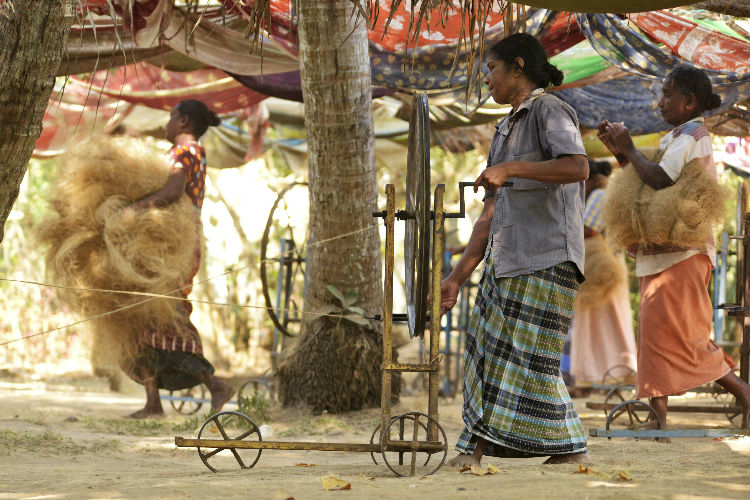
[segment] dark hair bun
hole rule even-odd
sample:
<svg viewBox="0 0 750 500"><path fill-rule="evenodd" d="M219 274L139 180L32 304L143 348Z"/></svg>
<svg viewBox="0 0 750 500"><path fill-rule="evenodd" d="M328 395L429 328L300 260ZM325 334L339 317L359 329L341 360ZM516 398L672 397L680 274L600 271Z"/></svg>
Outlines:
<svg viewBox="0 0 750 500"><path fill-rule="evenodd" d="M548 62L545 49L535 37L527 33L514 33L502 39L490 48L490 53L493 57L510 65L514 65L517 58L521 58L524 62L522 71L537 87L545 88L552 84L556 86L562 83L564 75L558 68Z"/></svg>
<svg viewBox="0 0 750 500"><path fill-rule="evenodd" d="M215 112L209 109L203 102L192 99L180 101L175 108L183 115L188 117L193 128L193 132L199 137L205 133L209 126L215 126L220 124L220 120Z"/></svg>
<svg viewBox="0 0 750 500"><path fill-rule="evenodd" d="M666 81L671 81L674 87L685 96L694 95L699 107L699 115L705 111L715 109L720 106L721 102L720 96L713 92L712 83L705 71L696 67L683 64L678 66L671 70L667 76Z"/></svg>
<svg viewBox="0 0 750 500"><path fill-rule="evenodd" d="M559 70L556 66L548 62L547 61L545 68L549 74L549 81L555 86L559 85L564 81L564 76L563 72Z"/></svg>
<svg viewBox="0 0 750 500"><path fill-rule="evenodd" d="M708 99L707 98L706 109L710 110L718 108L721 104L721 98L718 94L712 93Z"/></svg>

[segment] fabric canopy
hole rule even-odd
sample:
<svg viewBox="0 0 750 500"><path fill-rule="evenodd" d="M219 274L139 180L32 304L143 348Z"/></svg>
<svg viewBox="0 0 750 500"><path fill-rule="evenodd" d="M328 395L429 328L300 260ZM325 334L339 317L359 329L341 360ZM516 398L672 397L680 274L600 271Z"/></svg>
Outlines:
<svg viewBox="0 0 750 500"><path fill-rule="evenodd" d="M523 0L523 4L535 7L560 11L567 11L583 13L605 13L614 12L618 13L639 12L671 8L690 4L695 2L683 0L630 0L626 2L619 0Z"/></svg>

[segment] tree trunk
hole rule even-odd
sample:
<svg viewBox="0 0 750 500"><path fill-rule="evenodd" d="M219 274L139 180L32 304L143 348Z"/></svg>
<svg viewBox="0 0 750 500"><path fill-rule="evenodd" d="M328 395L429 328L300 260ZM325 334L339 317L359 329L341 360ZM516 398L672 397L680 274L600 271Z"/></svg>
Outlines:
<svg viewBox="0 0 750 500"><path fill-rule="evenodd" d="M55 75L60 62L73 19L75 0L6 0L0 3L0 242L3 238L4 226L16 198L36 141L41 133L43 115L53 88Z"/></svg>
<svg viewBox="0 0 750 500"><path fill-rule="evenodd" d="M343 293L356 298L356 306L364 308L366 315L380 314L382 309L381 261L379 231L374 226L380 221L371 215L377 208L377 182L374 153L370 67L366 21L358 16L352 0L300 0L298 4L300 61L307 135L310 205L307 280L304 311L315 311L326 305L342 305L326 287L330 284ZM379 405L381 389L382 336L379 325L360 326L348 320L307 316L301 338L279 366L282 401L286 404L304 403L315 411L341 412ZM325 243L329 239L352 232L357 233Z"/></svg>
<svg viewBox="0 0 750 500"><path fill-rule="evenodd" d="M691 7L703 9L714 12L739 17L750 17L750 5L747 1L727 0L708 0L706 1L697 3L692 5Z"/></svg>

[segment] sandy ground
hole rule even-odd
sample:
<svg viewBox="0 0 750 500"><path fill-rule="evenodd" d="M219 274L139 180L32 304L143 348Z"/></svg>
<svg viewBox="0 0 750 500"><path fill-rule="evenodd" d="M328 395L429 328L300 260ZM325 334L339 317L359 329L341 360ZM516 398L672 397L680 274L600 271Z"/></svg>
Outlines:
<svg viewBox="0 0 750 500"><path fill-rule="evenodd" d="M5 372L0 383L0 499L119 498L159 499L171 498L333 499L338 498L461 499L465 498L530 499L663 499L686 500L715 499L747 499L750 495L750 437L726 439L682 438L666 444L643 440L590 438L589 447L593 460L587 473L578 473L578 465L542 465L543 459L484 460L500 469L496 474L480 476L443 466L432 476L396 478L384 465L375 465L367 453L265 450L253 470L240 470L231 457L214 457L220 473L212 473L202 464L195 449L175 448L174 435L194 437L205 417L185 417L167 407L167 418L134 422L121 417L139 408L143 402L139 386L127 385L122 393L111 393L104 381L84 374L35 380ZM271 408L269 421L271 440L366 443L379 420L379 408L341 415L321 415ZM459 400L441 400L440 419L452 447L461 429ZM681 428L728 427L726 417L694 414L673 415L672 426ZM602 412L585 409L585 400L575 400L586 428L605 426ZM406 396L395 411L426 411L426 399L420 396ZM352 488L344 491L326 491L321 480L328 475L347 481ZM586 399L602 400L601 394Z"/></svg>

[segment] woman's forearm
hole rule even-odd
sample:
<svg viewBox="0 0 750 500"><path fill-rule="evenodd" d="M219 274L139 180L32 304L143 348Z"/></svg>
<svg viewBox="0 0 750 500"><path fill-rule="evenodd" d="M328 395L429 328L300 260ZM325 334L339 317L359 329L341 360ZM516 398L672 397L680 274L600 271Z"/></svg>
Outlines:
<svg viewBox="0 0 750 500"><path fill-rule="evenodd" d="M578 182L588 179L589 170L587 158L582 155L565 155L551 160L540 162L514 161L506 162L507 173L507 177L515 177L536 180L549 183L564 184Z"/></svg>
<svg viewBox="0 0 750 500"><path fill-rule="evenodd" d="M459 261L446 279L456 282L460 285L464 283L476 268L483 260L487 246L492 218L494 211L493 199L491 198L486 201L482 213L473 228L471 235Z"/></svg>
<svg viewBox="0 0 750 500"><path fill-rule="evenodd" d="M625 150L624 154L632 165L643 182L652 188L658 190L672 185L673 181L658 163L651 162L647 159L634 147Z"/></svg>

